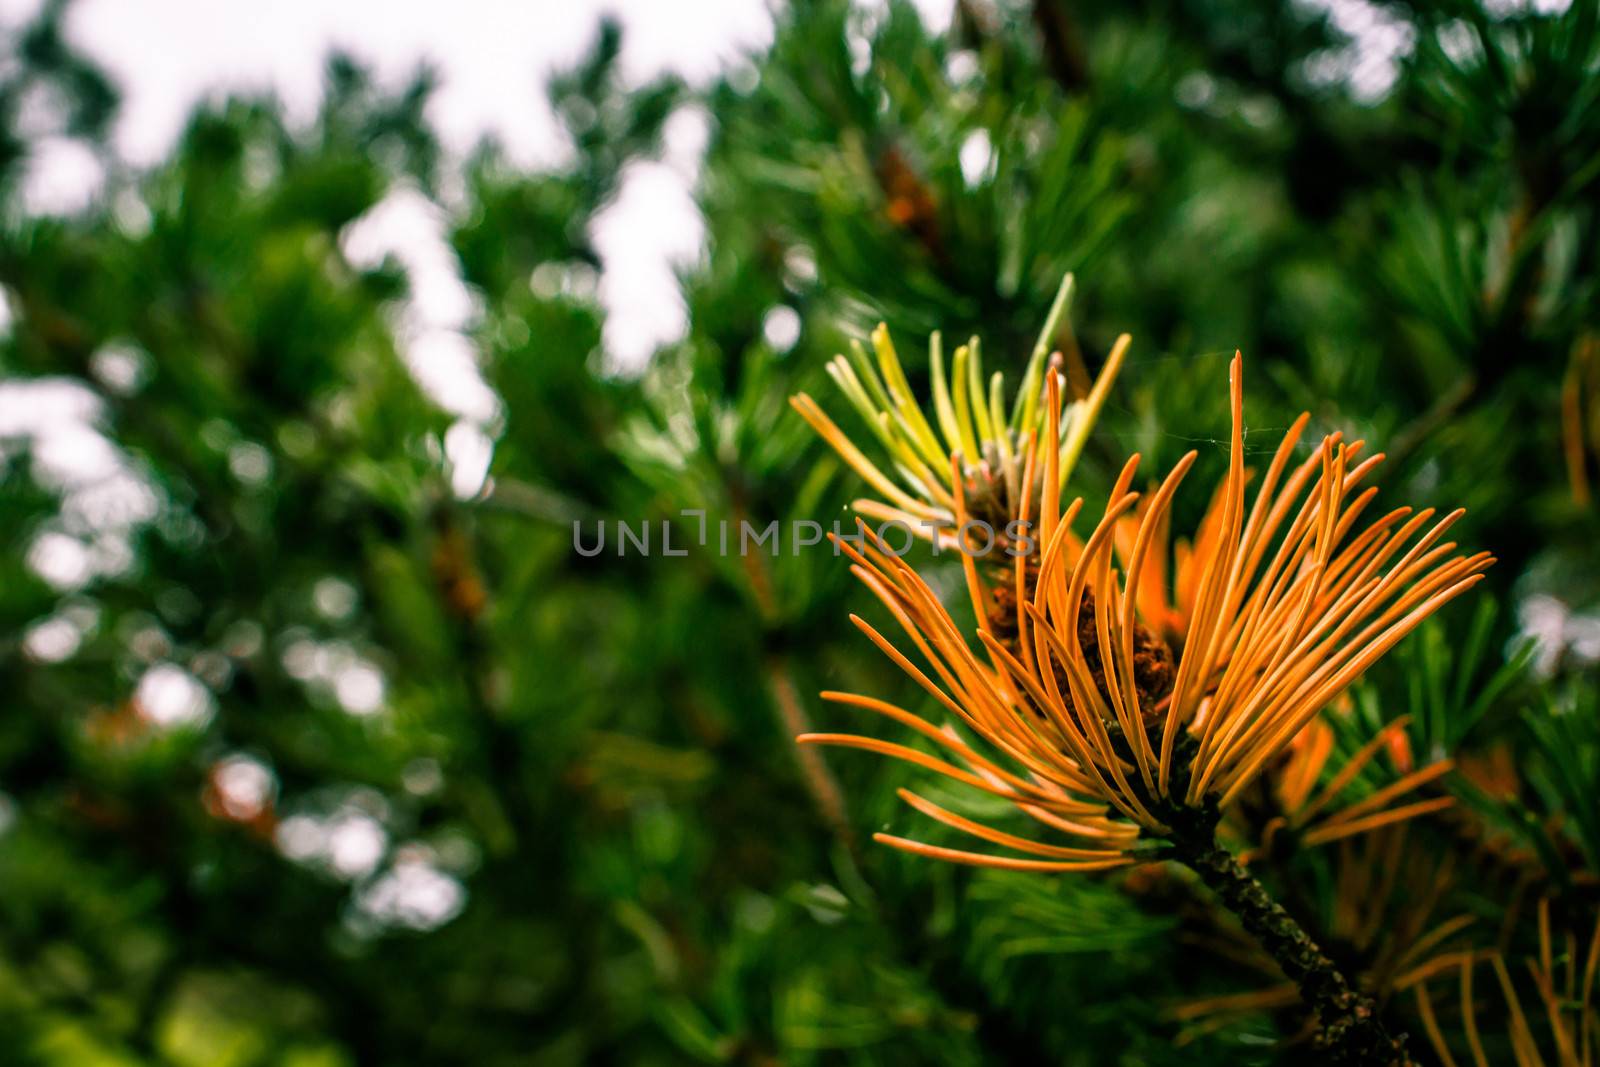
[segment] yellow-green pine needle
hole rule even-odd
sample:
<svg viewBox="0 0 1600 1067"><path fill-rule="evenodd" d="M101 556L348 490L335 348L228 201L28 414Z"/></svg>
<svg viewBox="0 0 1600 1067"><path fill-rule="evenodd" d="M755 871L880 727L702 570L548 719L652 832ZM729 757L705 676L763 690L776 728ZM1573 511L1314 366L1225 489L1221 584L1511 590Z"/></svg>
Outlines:
<svg viewBox="0 0 1600 1067"><path fill-rule="evenodd" d="M980 444L989 440L996 435L989 418L988 406L984 391L980 340L975 336L969 340L968 383L972 411L977 424L978 437ZM970 459L974 465L981 462L986 458L981 449Z"/></svg>
<svg viewBox="0 0 1600 1067"><path fill-rule="evenodd" d="M930 376L936 414L941 431L946 441L950 453L964 450L959 426L953 406L945 374L941 332L935 331L930 335L929 346Z"/></svg>
<svg viewBox="0 0 1600 1067"><path fill-rule="evenodd" d="M937 490L941 487L939 481L933 477L929 469L906 439L900 438L893 441L889 446L890 458L906 483L912 490L925 496L929 495L931 489ZM891 417L891 413L880 413L880 418L887 430Z"/></svg>
<svg viewBox="0 0 1600 1067"><path fill-rule="evenodd" d="M1014 503L1019 488L1009 433L1005 428L1003 409L1003 372L996 371L991 377L989 391L989 406L991 422L997 429L996 438L999 462L1008 491L1008 501Z"/></svg>
<svg viewBox="0 0 1600 1067"><path fill-rule="evenodd" d="M926 505L907 494L877 468L849 439L810 397L802 393L791 399L791 403L812 426L859 475L892 503L914 514L926 514Z"/></svg>
<svg viewBox="0 0 1600 1067"><path fill-rule="evenodd" d="M890 410L893 404L879 378L878 374L864 348L858 340L852 339L849 346L850 360L854 365L861 380L866 386L874 402L874 406L880 410Z"/></svg>
<svg viewBox="0 0 1600 1067"><path fill-rule="evenodd" d="M965 463L974 465L982 459L971 411L968 377L970 370L970 349L963 344L957 348L954 354L952 367L953 395L953 405L961 440L961 450Z"/></svg>
<svg viewBox="0 0 1600 1067"><path fill-rule="evenodd" d="M854 407L874 433L887 448L893 448L893 436L880 420L881 413L872 403L861 383L848 361L839 356L827 363L826 370L850 403Z"/></svg>
<svg viewBox="0 0 1600 1067"><path fill-rule="evenodd" d="M1004 430L1003 405L1003 372L997 371L990 377L988 396L988 405L991 424L996 430L995 437L1002 465L1008 464L1011 456L1011 450L1008 433Z"/></svg>
<svg viewBox="0 0 1600 1067"><path fill-rule="evenodd" d="M942 469L948 462L948 458L938 447L937 441L933 440L931 456L927 442L923 440L917 428L909 423L901 408L888 412L887 416L893 420L894 428L899 431L898 439L900 446L907 449L924 461L930 461L934 466Z"/></svg>
<svg viewBox="0 0 1600 1067"><path fill-rule="evenodd" d="M886 325L881 322L871 335L885 382L896 401L895 408L898 412L909 437L928 462L939 464L943 454L930 426L917 403L899 360Z"/></svg>
<svg viewBox="0 0 1600 1067"><path fill-rule="evenodd" d="M1123 334L1118 337L1090 393L1074 416L1069 433L1063 443L1060 464L1062 486L1079 458L1131 343L1131 335Z"/></svg>
<svg viewBox="0 0 1600 1067"><path fill-rule="evenodd" d="M1074 275L1069 271L1063 277L1030 357L1012 414L1011 425L1014 430L1032 428L1038 415L1038 402L1042 389L1044 368L1053 338L1069 308L1075 285Z"/></svg>

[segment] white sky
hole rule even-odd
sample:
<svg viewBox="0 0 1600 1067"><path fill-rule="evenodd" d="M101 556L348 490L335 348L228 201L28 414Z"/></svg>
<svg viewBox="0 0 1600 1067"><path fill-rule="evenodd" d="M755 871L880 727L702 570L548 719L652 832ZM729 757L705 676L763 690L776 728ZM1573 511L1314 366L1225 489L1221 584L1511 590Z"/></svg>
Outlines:
<svg viewBox="0 0 1600 1067"><path fill-rule="evenodd" d="M409 0L278 0L268 3L209 0L80 0L68 9L67 36L110 73L124 95L113 139L119 155L136 164L149 165L167 154L196 100L237 92L275 91L293 119L309 119L321 96L324 65L331 49L344 49L374 69L382 83L399 86L423 61L433 65L440 79L427 116L448 150L461 154L490 132L526 167L559 163L570 150L542 94L549 73L573 62L592 43L602 14L613 13L624 23L624 76L639 83L670 69L701 85L727 63L771 40L771 16L762 0L696 0L688 4L639 0L460 0L447 4ZM670 265L695 256L703 234L689 191L703 138L703 124L679 122L667 166L639 166L630 174L615 208L598 221L594 238L607 262L600 295L611 312L607 344L619 368L640 367L656 345L682 332L683 315ZM393 250L411 269L422 309L455 308L458 314L407 325L455 329L465 324L466 306L439 251L439 219L413 196L385 209L366 229L364 245L378 256ZM99 182L98 168L80 146L55 141L42 145L25 184L24 201L33 211L70 211L87 201ZM447 407L483 419L489 402L464 364L461 338L419 336L418 373ZM16 26L37 10L40 0L0 0L0 26Z"/></svg>
<svg viewBox="0 0 1600 1067"><path fill-rule="evenodd" d="M117 142L129 159L146 162L159 158L171 143L195 98L221 90L276 89L296 115L309 115L319 98L323 66L329 49L339 47L376 66L380 76L400 81L425 58L439 69L443 81L429 116L450 147L465 149L485 130L497 132L525 164L558 159L562 147L557 127L542 99L542 84L551 71L574 60L592 40L601 14L614 12L625 24L623 67L628 77L643 80L669 69L702 84L726 61L771 39L771 19L762 0L694 0L689 4L652 0L457 0L448 4L419 0L275 0L269 4L237 0L81 0L68 10L68 38L111 71L126 93ZM0 0L6 23L16 24L16 14L38 7L38 0Z"/></svg>
<svg viewBox="0 0 1600 1067"><path fill-rule="evenodd" d="M113 136L117 155L137 165L151 165L168 153L194 104L201 99L271 90L283 100L292 121L308 120L320 99L328 52L342 48L375 71L381 83L399 86L425 61L439 79L427 117L448 151L461 154L492 132L516 162L529 167L559 164L570 151L542 92L550 72L570 65L593 42L601 16L613 13L624 25L622 70L636 84L670 70L701 86L730 62L771 42L772 17L766 0L454 0L256 0L78 0L68 8L68 39L107 70L123 95ZM669 124L665 160L631 165L615 203L595 221L591 235L604 263L598 294L607 311L606 348L614 370L637 370L657 346L682 334L685 316L672 268L698 255L704 230L690 194L707 134L705 116L686 110ZM373 262L394 254L409 272L413 296L397 321L404 354L421 382L459 421L445 442L463 496L480 487L491 450L498 404L476 371L474 351L464 331L475 309L444 241L442 213L415 191L401 189L348 229L343 247L355 262ZM22 191L26 209L48 213L74 212L93 198L104 176L86 148L59 138L37 143ZM0 0L0 37L36 15L42 0ZM947 25L954 0L917 0L932 25ZM62 432L60 422L36 427L39 434Z"/></svg>
<svg viewBox="0 0 1600 1067"><path fill-rule="evenodd" d="M310 118L321 95L323 69L330 49L344 49L373 68L385 84L399 85L425 60L440 78L427 116L448 150L465 152L485 133L496 134L516 162L532 167L560 162L569 150L541 91L551 71L571 64L592 43L602 14L614 14L624 26L622 70L636 84L670 70L701 86L731 61L770 42L773 20L766 0L480 0L272 0L79 0L68 9L68 39L108 70L124 95L114 136L119 155L139 165L157 161L169 150L195 101L204 97L271 89L284 101L292 118ZM666 162L632 167L615 205L597 221L592 235L605 263L598 294L608 310L607 349L616 369L638 368L657 345L682 333L683 312L671 266L696 256L703 229L689 193L705 138L705 118L690 114L672 123ZM426 307L467 307L440 269L438 223L416 198L383 211L383 221L367 227L362 242L371 254L395 251L413 270L413 285ZM81 146L57 142L41 145L24 188L24 201L33 211L72 211L94 193L99 169ZM418 372L448 407L483 420L487 401L473 383L450 382L460 374L461 344L433 337L421 346L434 354ZM0 27L15 27L37 11L41 0L0 0ZM947 25L954 0L917 0L930 23ZM424 323L433 329L463 326L464 313Z"/></svg>

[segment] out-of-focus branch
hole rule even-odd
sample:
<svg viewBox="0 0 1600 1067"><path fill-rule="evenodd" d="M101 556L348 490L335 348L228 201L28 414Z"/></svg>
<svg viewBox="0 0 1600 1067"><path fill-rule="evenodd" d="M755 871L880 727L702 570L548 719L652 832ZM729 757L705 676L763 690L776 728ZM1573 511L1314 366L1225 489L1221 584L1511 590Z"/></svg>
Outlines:
<svg viewBox="0 0 1600 1067"><path fill-rule="evenodd" d="M1091 80L1086 53L1081 34L1067 9L1066 0L1033 0L1032 17L1038 29L1046 61L1054 78L1068 94L1080 92L1088 88Z"/></svg>

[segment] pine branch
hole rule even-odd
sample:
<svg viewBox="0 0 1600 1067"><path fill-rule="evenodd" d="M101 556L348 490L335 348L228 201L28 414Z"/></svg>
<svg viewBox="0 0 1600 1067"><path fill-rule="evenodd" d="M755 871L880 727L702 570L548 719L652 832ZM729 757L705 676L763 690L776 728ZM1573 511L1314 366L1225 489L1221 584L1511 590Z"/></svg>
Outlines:
<svg viewBox="0 0 1600 1067"><path fill-rule="evenodd" d="M1383 1024L1372 999L1359 992L1331 957L1320 947L1300 923L1215 839L1219 814L1213 806L1198 807L1152 798L1152 803L1168 827L1169 856L1191 869L1298 987L1303 1001L1316 1017L1320 1028L1315 1042L1324 1063L1332 1065L1376 1064L1411 1065L1404 1034L1391 1034ZM1183 757L1176 773L1186 777L1194 745L1190 741L1179 754ZM1180 797L1185 790L1175 787L1171 795Z"/></svg>
<svg viewBox="0 0 1600 1067"><path fill-rule="evenodd" d="M1329 1064L1411 1064L1404 1035L1391 1035L1380 1021L1374 1001L1356 991L1334 962L1232 854L1215 842L1214 831L1208 829L1193 833L1176 832L1171 839L1174 858L1191 868L1272 957L1288 978L1296 983L1305 1002L1317 1017L1320 1027L1317 1044Z"/></svg>

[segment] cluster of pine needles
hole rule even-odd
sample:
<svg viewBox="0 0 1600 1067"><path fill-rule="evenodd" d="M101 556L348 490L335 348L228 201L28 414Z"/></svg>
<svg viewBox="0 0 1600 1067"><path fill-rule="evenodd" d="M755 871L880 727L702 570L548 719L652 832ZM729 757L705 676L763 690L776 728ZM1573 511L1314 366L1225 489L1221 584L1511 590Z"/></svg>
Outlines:
<svg viewBox="0 0 1600 1067"><path fill-rule="evenodd" d="M824 692L824 699L877 714L911 735L902 741L855 733L803 733L799 743L873 751L1008 804L1022 826L979 821L908 787L898 794L919 815L974 843L966 848L883 832L878 842L929 859L988 868L1099 877L1117 869L1186 867L1234 922L1221 927L1264 976L1260 990L1188 1001L1173 1012L1187 1040L1248 1013L1302 1008L1303 1036L1331 1062L1413 1062L1413 1046L1390 1006L1399 993L1414 997L1416 1027L1441 1063L1489 1064L1478 1021L1489 1010L1505 1014L1516 1063L1588 1067L1595 1059L1600 919L1574 914L1554 924L1550 899L1538 901L1539 954L1525 963L1539 1006L1525 1009L1503 952L1469 946L1470 915L1437 915L1451 872L1405 844L1408 823L1452 809L1453 797L1435 787L1457 768L1449 757L1413 751L1402 716L1351 752L1335 743L1358 679L1426 620L1479 583L1495 559L1447 539L1463 511L1374 507L1382 456L1334 432L1307 443L1308 413L1291 424L1259 478L1245 465L1244 360L1236 354L1228 369L1231 422L1227 470L1191 538L1172 538L1171 504L1198 458L1191 450L1160 480L1138 487L1139 455L1130 456L1099 506L1068 491L1074 468L1131 341L1119 337L1087 395L1071 401L1050 342L1062 328L1073 285L1068 275L1035 346L1008 414L1001 374L984 381L978 340L958 347L949 375L937 333L929 348L934 417L923 415L885 326L828 370L881 449L888 469L873 460L806 394L792 404L878 495L856 502L860 537L834 540L902 634L894 638L855 614L853 624L928 696L922 711L860 693ZM1251 873L1285 849L1337 849L1337 913L1318 937ZM965 633L934 588L867 520L913 528L940 550L957 549L976 629ZM1354 788L1381 757L1395 770L1383 786ZM1333 957L1317 939L1361 950L1362 968ZM1459 995L1447 1029L1439 1006L1447 981ZM1485 969L1502 1003L1488 1006L1481 995ZM1545 1017L1548 1041L1536 1038L1529 1011Z"/></svg>

